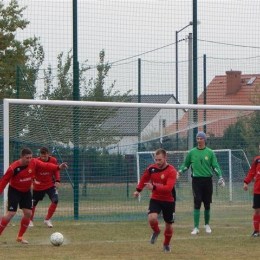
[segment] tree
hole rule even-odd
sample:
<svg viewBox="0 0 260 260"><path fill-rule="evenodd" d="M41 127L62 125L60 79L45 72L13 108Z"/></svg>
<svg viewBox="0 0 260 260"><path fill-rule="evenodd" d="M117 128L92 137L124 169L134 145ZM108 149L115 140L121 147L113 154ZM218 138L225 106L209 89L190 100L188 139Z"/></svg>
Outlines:
<svg viewBox="0 0 260 260"><path fill-rule="evenodd" d="M107 62L105 62L105 51L101 50L99 54L99 62L96 66L97 72L97 77L88 79L86 78L85 73L92 68L87 65L87 61L84 61L81 65L79 71L80 100L87 101L111 101L120 102L127 101L131 90L127 91L126 93L122 94L118 91L114 91L116 81L114 80L112 84L105 89L106 82L105 79L107 78L109 70L111 69L111 65ZM46 70L44 70L45 88L41 96L42 99L58 100L62 98L64 100L73 100L73 83L72 66L73 56L70 50L64 60L64 54L62 51L57 57L57 74L54 79L53 73L53 69L50 64Z"/></svg>
<svg viewBox="0 0 260 260"><path fill-rule="evenodd" d="M114 108L105 109L97 108L94 113L92 109L78 108L77 117L79 124L78 136L81 147L98 147L103 149L106 146L113 143L114 138L117 134L115 129L110 129L104 126L104 122L109 118L114 116L117 110ZM91 69L87 64L87 61L83 62L80 67L79 72L80 100L87 101L128 101L128 96L131 91L127 91L122 96L119 91L114 91L116 80L106 87L106 79L111 68L111 65L107 62L105 62L105 52L103 49L99 54L99 62L96 66L97 72L96 78L87 79L86 72ZM65 57L63 53L60 53L57 58L58 59L56 77L53 76L53 69L51 65L44 71L45 79L45 88L41 96L42 99L57 100L61 99L66 100L73 100L73 82L72 65L73 57L70 50ZM49 130L55 133L55 140L67 145L73 141L73 136L74 132L73 126L75 117L73 113L73 108L69 107L63 107L55 108L55 114L60 113L61 117L55 119L52 117L53 113L53 109L50 107L41 107L39 111L30 111L31 116L34 112L35 118L39 118L39 112L41 117L45 122ZM66 125L63 119L60 119L66 114ZM35 124L39 124L39 121L34 121ZM32 128L33 121L30 122Z"/></svg>
<svg viewBox="0 0 260 260"><path fill-rule="evenodd" d="M18 1L16 0L11 0L8 6L4 7L4 3L0 2L0 14L1 18L0 23L0 100L6 98L15 97L17 91L16 86L16 75L17 65L21 68L25 78L26 78L27 84L20 85L19 93L21 98L33 98L26 87L31 86L31 93L35 94L36 90L35 83L39 69L44 59L44 51L42 46L40 43L40 38L33 37L18 41L16 33L18 29L23 30L29 25L29 21L23 18L23 11L27 8L25 7L19 8Z"/></svg>

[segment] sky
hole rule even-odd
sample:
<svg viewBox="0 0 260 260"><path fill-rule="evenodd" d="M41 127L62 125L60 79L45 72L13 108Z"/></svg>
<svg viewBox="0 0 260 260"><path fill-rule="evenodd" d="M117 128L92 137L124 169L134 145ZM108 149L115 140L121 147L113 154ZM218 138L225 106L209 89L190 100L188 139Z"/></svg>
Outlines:
<svg viewBox="0 0 260 260"><path fill-rule="evenodd" d="M131 0L83 0L77 1L78 7L78 42L79 64L87 61L88 65L94 66L98 63L100 50L104 49L106 54L106 60L113 64L106 83L107 87L116 79L116 88L123 92L131 89L136 95L138 87L138 58L141 58L141 70L142 94L176 94L175 79L176 59L175 50L176 46L175 39L175 32L186 26L193 19L192 0ZM259 73L260 55L260 35L258 27L260 23L260 1L254 0L199 0L198 5L198 11L197 16L200 23L198 27L198 94L203 91L203 53L207 58L207 83L208 85L215 75L224 75L227 70L241 70L243 74ZM27 6L23 17L30 21L30 25L23 31L17 32L17 37L22 38L34 36L40 37L45 51L45 61L42 68L46 68L50 64L56 69L58 54L62 52L67 53L73 46L72 0L47 0L43 1L35 0L19 0L19 6ZM179 98L181 103L187 103L188 53L187 35L192 32L192 25L178 33ZM88 77L94 77L96 73L95 69L88 71ZM43 79L37 82L39 89L43 89ZM3 0L4 4L10 1Z"/></svg>

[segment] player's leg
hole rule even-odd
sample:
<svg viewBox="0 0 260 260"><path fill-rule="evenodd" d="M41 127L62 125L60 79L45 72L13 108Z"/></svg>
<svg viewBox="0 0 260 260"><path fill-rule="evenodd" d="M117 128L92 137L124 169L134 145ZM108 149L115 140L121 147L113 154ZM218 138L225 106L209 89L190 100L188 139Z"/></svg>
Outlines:
<svg viewBox="0 0 260 260"><path fill-rule="evenodd" d="M17 211L18 205L20 198L20 194L17 190L10 186L9 185L8 192L8 199L7 212L6 214L2 216L0 224L0 236L8 224L15 215Z"/></svg>
<svg viewBox="0 0 260 260"><path fill-rule="evenodd" d="M52 222L51 224L51 219L55 212L58 205L58 192L55 186L54 186L47 190L46 191L51 201L50 205L49 206L47 214L45 218L44 222L48 227L52 228L53 226Z"/></svg>
<svg viewBox="0 0 260 260"><path fill-rule="evenodd" d="M151 244L154 244L156 241L160 233L160 231L158 219L158 214L160 213L161 209L161 207L158 201L153 199L150 199L149 207L148 212L148 220L149 224L153 231L153 233L150 240Z"/></svg>
<svg viewBox="0 0 260 260"><path fill-rule="evenodd" d="M23 244L28 244L28 241L24 238L24 234L26 231L29 225L30 220L32 212L32 198L31 191L29 191L27 192L22 194L21 199L19 203L19 205L23 212L23 216L20 223L20 228L18 232L17 239L17 241L22 243Z"/></svg>
<svg viewBox="0 0 260 260"><path fill-rule="evenodd" d="M164 216L165 226L164 236L163 249L164 251L169 252L170 250L170 243L173 233L174 214L174 202L162 202L163 216Z"/></svg>
<svg viewBox="0 0 260 260"><path fill-rule="evenodd" d="M212 232L209 224L210 220L210 213L211 213L210 209L210 205L212 202L213 187L212 178L204 178L203 182L202 199L202 200L204 204L204 226L206 233L210 234Z"/></svg>
<svg viewBox="0 0 260 260"><path fill-rule="evenodd" d="M29 226L29 227L33 227L34 226L33 222L36 209L37 206L39 201L42 201L45 195L45 193L46 192L42 191L33 190L32 201L32 212L30 221Z"/></svg>
<svg viewBox="0 0 260 260"><path fill-rule="evenodd" d="M254 212L253 217L253 223L254 231L252 235L254 237L258 237L260 234L259 235L260 218L260 194L254 194L253 203Z"/></svg>
<svg viewBox="0 0 260 260"><path fill-rule="evenodd" d="M192 177L192 187L194 203L193 215L194 223L194 228L191 233L193 235L195 235L199 233L200 212L200 210L202 201L202 197L201 182L201 178Z"/></svg>

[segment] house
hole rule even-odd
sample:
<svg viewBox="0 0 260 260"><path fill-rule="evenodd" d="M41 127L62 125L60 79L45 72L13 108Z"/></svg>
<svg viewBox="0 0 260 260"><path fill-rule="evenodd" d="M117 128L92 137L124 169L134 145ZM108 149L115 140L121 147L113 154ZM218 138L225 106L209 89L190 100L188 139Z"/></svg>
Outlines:
<svg viewBox="0 0 260 260"><path fill-rule="evenodd" d="M253 105L257 98L257 87L259 86L260 91L260 74L242 74L241 71L226 71L226 75L215 76L206 89L206 105ZM253 112L251 111L221 110L198 110L198 119L195 127L198 127L198 131L203 131L204 124L206 127L206 131L207 135L213 135L217 137L223 136L224 130L230 125L235 123L238 119ZM192 125L193 117L189 117L189 113L186 113L180 120L178 123L178 128L181 129L183 137L187 135L186 130ZM166 129L166 134L175 133L176 131L176 127L174 123ZM198 98L198 104L204 104L204 92L202 92Z"/></svg>
<svg viewBox="0 0 260 260"><path fill-rule="evenodd" d="M172 124L176 121L176 114L172 110L168 109L139 108L119 108L114 117L110 118L104 123L103 128L111 129L112 126L115 130L116 128L117 135L115 138L118 142L115 144L107 147L111 153L118 152L122 154L131 153L135 153L138 149L137 145L139 141L141 142L155 138L161 137L165 135L165 128ZM176 104L176 100L174 96L170 94L163 95L141 95L141 103L175 104ZM138 96L135 95L130 97L132 103L138 103ZM178 111L178 117L181 118L185 112L184 110L180 109Z"/></svg>

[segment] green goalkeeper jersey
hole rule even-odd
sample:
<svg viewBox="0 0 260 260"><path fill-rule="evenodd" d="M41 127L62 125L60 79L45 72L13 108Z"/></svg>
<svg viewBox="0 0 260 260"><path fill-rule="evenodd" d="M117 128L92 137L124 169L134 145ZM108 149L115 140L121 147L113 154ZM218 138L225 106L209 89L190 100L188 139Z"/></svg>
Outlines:
<svg viewBox="0 0 260 260"><path fill-rule="evenodd" d="M206 147L203 149L199 149L196 147L192 149L191 149L187 155L184 162L181 166L179 170L179 172L183 172L189 168L190 166L191 168L192 176L195 177L212 177L214 171L219 178L223 176L222 175L215 153L210 148Z"/></svg>

